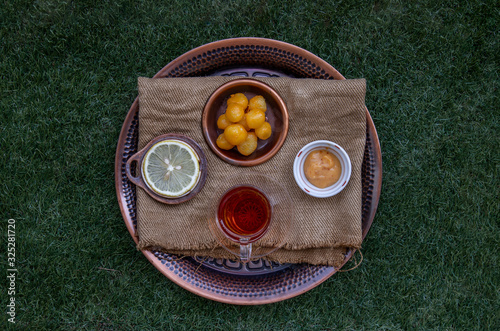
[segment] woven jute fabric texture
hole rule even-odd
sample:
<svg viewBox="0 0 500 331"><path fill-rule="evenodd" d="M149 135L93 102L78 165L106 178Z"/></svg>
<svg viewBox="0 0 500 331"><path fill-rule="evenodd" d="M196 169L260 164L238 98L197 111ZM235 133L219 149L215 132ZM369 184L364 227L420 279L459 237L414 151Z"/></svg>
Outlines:
<svg viewBox="0 0 500 331"><path fill-rule="evenodd" d="M360 248L362 241L361 217L362 207L362 193L361 172L366 136L365 79L345 80L326 80L283 78L259 78L274 88L286 102L289 112L289 133L281 149L272 159L250 170L266 174L282 184L291 196L294 212L294 218L290 225L290 234L284 246L267 257L270 260L282 263L305 263L338 266L342 264L346 250L350 248ZM157 249L174 254L193 256L210 256L218 258L235 258L221 247L210 232L208 225L208 212L213 206L218 185L230 176L249 169L228 164L216 156L205 142L201 127L203 106L216 88L235 77L194 77L190 78L164 78L158 79L138 78L139 98L139 150L154 138L165 133L179 133L190 137L200 145L207 157L208 173L205 185L199 194L189 201L176 205L168 205L157 202L141 189L137 189L137 231L139 239L138 249ZM336 196L321 199L309 196L298 187L293 177L293 164L295 156L304 145L315 140L331 140L342 146L349 155L352 165L351 179L344 190Z"/></svg>

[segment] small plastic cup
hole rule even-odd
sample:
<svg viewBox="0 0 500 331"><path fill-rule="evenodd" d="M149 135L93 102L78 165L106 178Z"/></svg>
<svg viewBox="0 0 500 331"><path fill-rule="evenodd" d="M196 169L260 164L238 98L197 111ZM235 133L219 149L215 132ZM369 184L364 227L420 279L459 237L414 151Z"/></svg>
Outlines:
<svg viewBox="0 0 500 331"><path fill-rule="evenodd" d="M352 168L350 158L344 149L339 145L331 141L323 140L317 140L305 145L297 154L294 161L293 170L295 179L298 186L306 193L311 196L319 198L325 198L333 196L341 192L346 187L351 175ZM325 188L319 188L310 183L305 176L304 165L306 159L309 154L310 153L317 150L325 150L335 155L339 160L342 168L339 180L332 185Z"/></svg>

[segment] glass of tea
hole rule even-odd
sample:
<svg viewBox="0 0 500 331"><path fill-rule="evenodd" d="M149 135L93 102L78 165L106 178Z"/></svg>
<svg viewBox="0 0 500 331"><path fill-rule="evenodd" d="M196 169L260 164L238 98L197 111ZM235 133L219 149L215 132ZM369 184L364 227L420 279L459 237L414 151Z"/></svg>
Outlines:
<svg viewBox="0 0 500 331"><path fill-rule="evenodd" d="M268 176L254 172L245 172L224 181L218 193L217 202L209 218L209 228L221 246L236 256L243 262L247 262L251 260L260 258L273 252L285 244L289 235L290 225L293 219L293 210L291 200L286 190L277 182Z"/></svg>

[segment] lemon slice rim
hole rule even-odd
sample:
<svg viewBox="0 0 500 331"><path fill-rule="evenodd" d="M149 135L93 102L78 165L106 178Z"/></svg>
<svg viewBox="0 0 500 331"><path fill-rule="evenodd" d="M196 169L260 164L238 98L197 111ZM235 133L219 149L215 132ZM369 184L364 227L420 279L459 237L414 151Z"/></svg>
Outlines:
<svg viewBox="0 0 500 331"><path fill-rule="evenodd" d="M142 176L148 188L156 194L163 197L172 199L179 198L183 197L187 195L196 187L200 180L201 176L200 158L194 148L189 144L181 140L177 139L166 139L157 142L152 145L144 155L142 162L141 167ZM192 178L196 177L194 181L192 180L189 185L183 188L183 190L179 191L182 194L168 194L161 190L155 187L148 175L146 171L146 165L150 157L157 148L161 145L171 144L173 143L185 148L192 157L196 160L195 165L195 174Z"/></svg>

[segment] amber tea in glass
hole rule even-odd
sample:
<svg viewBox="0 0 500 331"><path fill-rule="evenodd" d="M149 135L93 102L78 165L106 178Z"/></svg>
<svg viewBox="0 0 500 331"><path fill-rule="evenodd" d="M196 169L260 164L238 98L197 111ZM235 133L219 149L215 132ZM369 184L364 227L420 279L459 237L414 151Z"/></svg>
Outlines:
<svg viewBox="0 0 500 331"><path fill-rule="evenodd" d="M234 187L227 191L221 199L217 211L217 222L219 227L228 238L243 245L249 244L258 240L265 234L269 226L271 218L271 206L265 194L256 188L248 185L243 185Z"/></svg>
<svg viewBox="0 0 500 331"><path fill-rule="evenodd" d="M220 247L237 257L239 261L245 263L251 260L259 259L272 253L279 249L288 241L293 217L293 205L287 190L278 182L271 177L261 173L246 170L225 178L214 193L216 198L207 213L208 226L211 233L217 241Z"/></svg>

